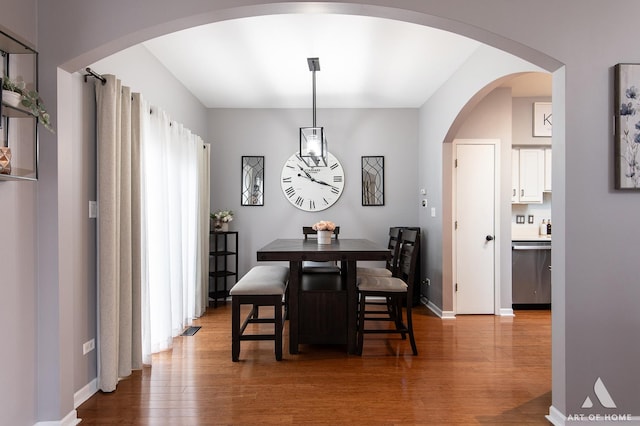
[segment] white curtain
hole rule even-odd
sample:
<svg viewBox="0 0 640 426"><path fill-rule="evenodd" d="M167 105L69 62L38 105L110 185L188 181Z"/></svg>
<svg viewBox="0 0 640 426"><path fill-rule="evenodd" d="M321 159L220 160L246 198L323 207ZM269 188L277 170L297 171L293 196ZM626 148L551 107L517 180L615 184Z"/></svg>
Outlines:
<svg viewBox="0 0 640 426"><path fill-rule="evenodd" d="M211 150L209 144L204 144L199 156L200 162L199 175L199 182L205 182L205 185L200 185L199 209L200 211L200 226L198 234L200 241L200 260L197 264L199 281L196 291L200 293L200 297L196 299L200 302L195 308L197 312L204 313L208 305L209 295L209 263L210 241L209 237L210 225L210 156Z"/></svg>
<svg viewBox="0 0 640 426"><path fill-rule="evenodd" d="M142 160L142 191L143 257L145 266L143 270L142 287L143 300L149 300L148 306L143 305L143 361L148 364L152 353L171 348L172 339L205 310L207 299L203 301L202 280L203 235L208 233L208 199L201 201L201 193L209 191L208 180L201 180L200 176L208 177L209 172L202 173L204 151L202 139L179 124L171 121L164 111L143 101L141 154ZM207 228L203 228L203 213L201 206L206 203Z"/></svg>
<svg viewBox="0 0 640 426"><path fill-rule="evenodd" d="M209 151L200 138L181 125L170 120L166 113L156 107L150 107L139 94L133 94L113 76L106 76L106 85L96 84L98 152L98 199L99 211L98 234L98 289L99 388L104 391L114 391L119 378L125 377L144 363L151 363L151 354L171 347L172 338L181 333L185 326L205 311L208 301L205 280L208 276Z"/></svg>

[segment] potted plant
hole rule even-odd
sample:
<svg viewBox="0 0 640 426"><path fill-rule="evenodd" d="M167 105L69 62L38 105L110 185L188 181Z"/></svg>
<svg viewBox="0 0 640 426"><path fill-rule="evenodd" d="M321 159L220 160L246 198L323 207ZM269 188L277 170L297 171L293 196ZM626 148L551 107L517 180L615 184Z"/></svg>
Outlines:
<svg viewBox="0 0 640 426"><path fill-rule="evenodd" d="M312 225L312 229L317 230L317 240L318 244L331 244L331 236L336 227L334 223L330 221L326 221L322 220Z"/></svg>
<svg viewBox="0 0 640 426"><path fill-rule="evenodd" d="M4 75L2 80L3 100L7 104L24 109L34 116L38 118L39 122L43 124L45 128L53 133L54 131L51 125L50 116L47 112L45 107L37 91L28 89L24 81L11 80L8 76Z"/></svg>
<svg viewBox="0 0 640 426"><path fill-rule="evenodd" d="M210 214L210 218L212 219L213 223L213 230L219 232L228 232L228 223L233 220L233 211L229 210L218 210Z"/></svg>

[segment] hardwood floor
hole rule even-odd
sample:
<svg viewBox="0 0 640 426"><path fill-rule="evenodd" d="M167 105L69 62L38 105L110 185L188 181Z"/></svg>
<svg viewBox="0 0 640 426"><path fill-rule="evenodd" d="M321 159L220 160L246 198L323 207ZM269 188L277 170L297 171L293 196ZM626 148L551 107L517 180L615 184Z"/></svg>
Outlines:
<svg viewBox="0 0 640 426"><path fill-rule="evenodd" d="M272 341L242 343L239 363L231 362L230 302L211 310L194 324L203 327L193 336L175 338L173 350L153 356L152 367L147 367L120 382L116 391L110 394L98 392L77 409L83 425L204 425L223 424L410 425L498 425L549 424L544 417L551 403L551 319L549 311L517 311L515 318L491 316L459 316L454 320L440 320L422 305L414 311L414 326L419 355L412 357L409 342L393 335L366 335L363 356L347 355L343 346L301 346L299 355L288 354L287 324L285 328L284 359L280 362L275 361Z"/></svg>

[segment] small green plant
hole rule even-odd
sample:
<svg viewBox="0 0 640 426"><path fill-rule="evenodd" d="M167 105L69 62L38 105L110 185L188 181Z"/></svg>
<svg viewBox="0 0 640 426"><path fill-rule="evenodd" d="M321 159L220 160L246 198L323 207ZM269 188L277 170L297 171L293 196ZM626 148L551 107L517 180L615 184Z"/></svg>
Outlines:
<svg viewBox="0 0 640 426"><path fill-rule="evenodd" d="M37 118L43 124L45 128L54 133L54 129L51 125L50 116L47 112L45 107L37 91L28 89L24 81L14 81L4 74L2 81L2 89L15 92L21 95L21 105Z"/></svg>

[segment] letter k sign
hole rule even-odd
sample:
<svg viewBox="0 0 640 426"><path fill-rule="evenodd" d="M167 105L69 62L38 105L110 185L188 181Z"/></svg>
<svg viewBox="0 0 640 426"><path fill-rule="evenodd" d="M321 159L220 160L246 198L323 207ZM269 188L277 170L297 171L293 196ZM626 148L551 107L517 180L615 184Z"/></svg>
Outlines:
<svg viewBox="0 0 640 426"><path fill-rule="evenodd" d="M600 377L599 376L594 384L594 392L601 405L606 408L616 408L616 405L609 393ZM593 408L593 403L589 396L587 396L581 408Z"/></svg>

